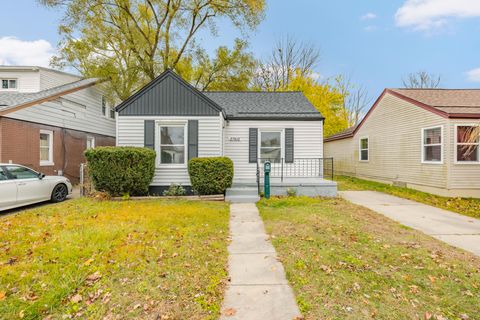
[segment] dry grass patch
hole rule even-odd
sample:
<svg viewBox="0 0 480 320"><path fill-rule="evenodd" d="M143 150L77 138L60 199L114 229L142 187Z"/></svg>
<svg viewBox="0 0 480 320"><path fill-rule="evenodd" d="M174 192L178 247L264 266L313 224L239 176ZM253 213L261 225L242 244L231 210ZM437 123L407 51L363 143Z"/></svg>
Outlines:
<svg viewBox="0 0 480 320"><path fill-rule="evenodd" d="M300 308L308 319L480 319L480 258L454 248L421 233L403 226L372 211L339 199L284 198L261 201L258 206L274 245L286 269L288 279L294 288Z"/></svg>
<svg viewBox="0 0 480 320"><path fill-rule="evenodd" d="M193 202L171 200L110 202L80 199L43 207L0 218L0 319L60 319L64 318L119 319L133 318L150 319L215 319L219 314L226 278L228 223L228 206L223 203Z"/></svg>

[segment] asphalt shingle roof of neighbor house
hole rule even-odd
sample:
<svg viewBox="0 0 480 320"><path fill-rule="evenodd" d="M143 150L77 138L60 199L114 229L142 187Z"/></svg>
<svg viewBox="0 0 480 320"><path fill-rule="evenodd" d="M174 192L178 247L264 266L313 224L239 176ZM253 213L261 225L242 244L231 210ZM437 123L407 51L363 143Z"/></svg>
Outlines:
<svg viewBox="0 0 480 320"><path fill-rule="evenodd" d="M8 91L0 91L0 115L4 114L17 109L37 104L54 99L62 95L74 92L93 85L94 85L102 80L95 78L90 78L86 79L83 79L48 89L37 92L28 93L24 92Z"/></svg>
<svg viewBox="0 0 480 320"><path fill-rule="evenodd" d="M240 120L257 119L272 119L293 120L297 119L304 120L322 120L325 118L315 108L301 92L291 91L293 92L268 92L246 91L233 92L205 91L204 94L225 110L227 119L236 119Z"/></svg>
<svg viewBox="0 0 480 320"><path fill-rule="evenodd" d="M359 124L324 139L327 142L352 137L366 120L371 112L387 93L446 118L480 119L480 89L409 89L403 88L401 89L385 89L381 96L377 100Z"/></svg>

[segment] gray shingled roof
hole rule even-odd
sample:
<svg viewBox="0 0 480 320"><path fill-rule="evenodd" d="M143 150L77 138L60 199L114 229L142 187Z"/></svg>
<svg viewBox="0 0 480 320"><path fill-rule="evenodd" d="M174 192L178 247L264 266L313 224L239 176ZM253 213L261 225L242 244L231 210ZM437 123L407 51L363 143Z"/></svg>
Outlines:
<svg viewBox="0 0 480 320"><path fill-rule="evenodd" d="M88 79L84 79L59 86L41 91L32 93L19 92L11 91L0 91L0 112L20 106L29 103L46 99L68 91L79 89L93 85L100 80L96 78L90 78Z"/></svg>
<svg viewBox="0 0 480 320"><path fill-rule="evenodd" d="M257 92L253 91L231 92L208 92L202 92L226 111L227 119L281 119L320 120L324 118L314 107L301 92Z"/></svg>

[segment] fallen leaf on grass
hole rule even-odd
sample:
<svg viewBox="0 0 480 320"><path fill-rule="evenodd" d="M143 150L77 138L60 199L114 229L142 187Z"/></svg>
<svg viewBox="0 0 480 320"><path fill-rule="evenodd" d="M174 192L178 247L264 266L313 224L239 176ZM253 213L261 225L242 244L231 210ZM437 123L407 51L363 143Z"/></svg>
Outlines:
<svg viewBox="0 0 480 320"><path fill-rule="evenodd" d="M428 312L425 312L424 317L425 320L430 320L432 318L432 314Z"/></svg>
<svg viewBox="0 0 480 320"><path fill-rule="evenodd" d="M81 302L83 298L82 297L80 294L76 294L70 298L70 301L73 303L77 303Z"/></svg>
<svg viewBox="0 0 480 320"><path fill-rule="evenodd" d="M2 291L0 291L0 301L4 300L6 296L6 292Z"/></svg>
<svg viewBox="0 0 480 320"><path fill-rule="evenodd" d="M86 260L84 263L85 266L89 266L94 260L94 259L89 258L91 259Z"/></svg>
<svg viewBox="0 0 480 320"><path fill-rule="evenodd" d="M96 282L102 277L100 272L98 271L94 273L89 275L86 279L87 285L92 285Z"/></svg>
<svg viewBox="0 0 480 320"><path fill-rule="evenodd" d="M223 312L222 312L224 316L234 316L236 314L237 310L233 308L227 308L226 310L225 308Z"/></svg>
<svg viewBox="0 0 480 320"><path fill-rule="evenodd" d="M429 275L428 277L433 284L436 280L437 279L433 276Z"/></svg>

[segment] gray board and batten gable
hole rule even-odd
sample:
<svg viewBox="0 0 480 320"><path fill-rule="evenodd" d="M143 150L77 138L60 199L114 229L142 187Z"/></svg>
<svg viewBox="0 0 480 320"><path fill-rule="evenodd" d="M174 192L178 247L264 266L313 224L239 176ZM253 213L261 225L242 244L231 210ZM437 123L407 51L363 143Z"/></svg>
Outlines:
<svg viewBox="0 0 480 320"><path fill-rule="evenodd" d="M120 116L218 116L221 111L223 114L223 109L207 97L201 92L170 70L166 70L162 74L117 106L116 109Z"/></svg>
<svg viewBox="0 0 480 320"><path fill-rule="evenodd" d="M301 92L266 92L250 91L230 92L200 91L191 85L171 70L167 70L159 76L116 107L116 111L122 116L218 116L220 112L226 120L281 120L324 121L323 117Z"/></svg>

